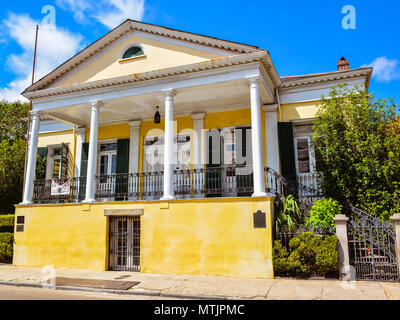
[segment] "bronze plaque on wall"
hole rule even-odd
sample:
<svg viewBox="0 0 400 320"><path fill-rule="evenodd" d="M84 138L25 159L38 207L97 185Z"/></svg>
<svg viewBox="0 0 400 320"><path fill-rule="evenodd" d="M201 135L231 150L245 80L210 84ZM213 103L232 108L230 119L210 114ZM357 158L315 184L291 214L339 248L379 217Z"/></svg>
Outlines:
<svg viewBox="0 0 400 320"><path fill-rule="evenodd" d="M254 224L254 228L266 228L266 213L261 211L262 210L258 210L258 211L253 213Z"/></svg>

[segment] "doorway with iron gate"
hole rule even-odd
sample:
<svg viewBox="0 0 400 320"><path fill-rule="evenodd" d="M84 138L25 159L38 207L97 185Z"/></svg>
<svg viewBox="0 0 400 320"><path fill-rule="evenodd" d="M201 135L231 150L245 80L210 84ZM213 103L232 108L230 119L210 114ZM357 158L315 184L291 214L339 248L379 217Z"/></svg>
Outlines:
<svg viewBox="0 0 400 320"><path fill-rule="evenodd" d="M109 226L109 269L119 271L140 271L140 217L110 217Z"/></svg>
<svg viewBox="0 0 400 320"><path fill-rule="evenodd" d="M399 273L396 249L396 238L393 224L389 221L382 221L354 207L348 206L352 213L347 224L348 239L349 245L350 265L354 268L353 272L356 280L385 281L399 281Z"/></svg>

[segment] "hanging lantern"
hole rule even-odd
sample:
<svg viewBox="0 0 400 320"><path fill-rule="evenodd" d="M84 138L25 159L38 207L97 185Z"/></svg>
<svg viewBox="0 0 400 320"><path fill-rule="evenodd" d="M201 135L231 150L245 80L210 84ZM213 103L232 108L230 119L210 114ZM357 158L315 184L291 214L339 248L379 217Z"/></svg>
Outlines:
<svg viewBox="0 0 400 320"><path fill-rule="evenodd" d="M154 123L156 124L160 124L161 118L159 111L158 112L159 106L155 107L157 108L157 110L154 117Z"/></svg>

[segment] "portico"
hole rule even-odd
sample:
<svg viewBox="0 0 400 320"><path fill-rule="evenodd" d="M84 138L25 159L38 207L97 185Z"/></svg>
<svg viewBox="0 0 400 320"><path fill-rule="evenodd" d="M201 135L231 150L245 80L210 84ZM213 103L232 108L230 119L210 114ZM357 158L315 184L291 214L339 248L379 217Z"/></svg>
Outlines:
<svg viewBox="0 0 400 320"><path fill-rule="evenodd" d="M267 196L265 170L268 165L264 150L278 147L277 134L265 135L265 130L262 126L261 106L272 105L276 99L274 94L277 81L271 68L267 72L269 57L265 52L245 56L222 59L209 65L204 63L171 69L162 76L158 75L156 79L148 80L153 74L137 75L135 79L125 77L92 83L79 84L68 88L54 88L37 91L27 95L33 99L34 119L29 155L35 158L37 153L35 142L40 124L39 115L49 117L77 127L77 132L88 132L88 152L86 174L82 175L81 158L75 157L75 177L86 180L80 183L79 190L80 194L85 187L83 203L96 202L98 168L99 128L106 126L130 123L129 158L129 170L123 173L138 174L141 142L139 136L141 122L152 119L156 106L161 105L160 111L163 119L163 127L160 133L163 138L163 147L162 178L157 186L162 188L161 200L174 200L177 185L183 181L176 178L180 173L176 171L174 152L177 129L176 118L188 116L193 117L193 124L186 129L190 131L190 167L200 170L207 167L205 154L207 146L205 135L204 121L195 121L214 113L250 109L251 118L250 123L242 122L251 128L251 164L252 180L247 187L252 189L252 197L263 197ZM34 185L34 161L28 162L27 186ZM33 191L28 187L24 196L24 204L32 203ZM82 134L77 145L77 155L82 154ZM204 173L197 172L196 178L205 180ZM133 178L128 177L126 181L128 185L134 183ZM193 192L193 180L188 192ZM274 127L274 122L269 120L268 125ZM217 125L211 129L222 129Z"/></svg>

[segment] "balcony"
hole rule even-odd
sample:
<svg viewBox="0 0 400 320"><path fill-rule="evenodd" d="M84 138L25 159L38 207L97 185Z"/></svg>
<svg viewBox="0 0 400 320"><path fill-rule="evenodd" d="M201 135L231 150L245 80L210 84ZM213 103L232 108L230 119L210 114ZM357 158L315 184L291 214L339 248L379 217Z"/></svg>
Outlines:
<svg viewBox="0 0 400 320"><path fill-rule="evenodd" d="M180 170L175 170L173 175L175 195L176 199L189 199L219 197L251 197L254 191L252 170L248 167L231 166L211 168ZM103 176L96 176L95 180L96 190L95 194L97 202L153 200L159 200L163 194L163 171L158 172L150 172L118 174ZM36 204L79 203L85 199L86 183L86 177L79 177L60 180L34 180L33 203ZM265 168L265 176L266 190L271 194L279 196L284 195L286 186L283 178L270 168Z"/></svg>

